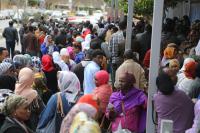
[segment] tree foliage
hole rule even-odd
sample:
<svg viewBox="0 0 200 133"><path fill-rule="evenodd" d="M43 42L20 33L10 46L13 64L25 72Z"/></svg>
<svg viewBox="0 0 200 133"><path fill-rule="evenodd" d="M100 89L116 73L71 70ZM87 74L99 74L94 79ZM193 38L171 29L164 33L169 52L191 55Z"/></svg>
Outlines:
<svg viewBox="0 0 200 133"><path fill-rule="evenodd" d="M28 0L28 5L31 6L35 6L39 4L39 0Z"/></svg>
<svg viewBox="0 0 200 133"><path fill-rule="evenodd" d="M154 0L135 0L134 7L134 12L136 15L140 15L144 16L149 17L153 15L153 6ZM179 2L186 1L184 0L165 0L164 5L165 9L169 8L170 7L174 8L177 4ZM119 2L119 8L121 8L126 14L128 11L128 0L118 0ZM111 0L104 0L105 2L110 3L111 3Z"/></svg>

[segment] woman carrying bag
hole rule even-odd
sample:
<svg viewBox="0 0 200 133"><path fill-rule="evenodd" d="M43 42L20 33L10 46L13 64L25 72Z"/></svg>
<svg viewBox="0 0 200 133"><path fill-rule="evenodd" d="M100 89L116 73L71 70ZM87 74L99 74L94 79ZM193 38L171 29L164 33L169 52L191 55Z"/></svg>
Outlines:
<svg viewBox="0 0 200 133"><path fill-rule="evenodd" d="M59 87L61 92L53 95L48 102L46 107L43 111L40 116L40 118L36 132L39 133L59 133L62 120L69 111L74 104L75 104L80 91L80 83L77 77L74 73L67 71L61 71L59 72L58 73L58 85Z"/></svg>

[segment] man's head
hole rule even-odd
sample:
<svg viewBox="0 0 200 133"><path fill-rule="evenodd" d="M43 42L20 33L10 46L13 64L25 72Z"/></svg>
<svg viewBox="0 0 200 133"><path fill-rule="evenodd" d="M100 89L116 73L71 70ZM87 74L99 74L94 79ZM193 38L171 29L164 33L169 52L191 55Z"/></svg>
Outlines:
<svg viewBox="0 0 200 133"><path fill-rule="evenodd" d="M129 49L125 51L124 54L124 58L125 60L129 59L133 59L134 57L133 51L130 49Z"/></svg>
<svg viewBox="0 0 200 133"><path fill-rule="evenodd" d="M9 26L13 26L13 21L9 21Z"/></svg>
<svg viewBox="0 0 200 133"><path fill-rule="evenodd" d="M33 26L29 26L29 28L28 26L29 32L34 32L34 27Z"/></svg>
<svg viewBox="0 0 200 133"><path fill-rule="evenodd" d="M74 44L73 47L74 52L77 54L81 51L82 51L82 47L80 43L79 44L78 42Z"/></svg>
<svg viewBox="0 0 200 133"><path fill-rule="evenodd" d="M123 21L119 23L119 29L123 31L125 30L127 26L126 22Z"/></svg>
<svg viewBox="0 0 200 133"><path fill-rule="evenodd" d="M92 55L93 59L94 63L95 62L100 66L101 66L103 59L104 54L103 51L102 51L98 49L96 50L94 50Z"/></svg>
<svg viewBox="0 0 200 133"><path fill-rule="evenodd" d="M88 49L85 54L85 60L92 60L92 57L93 49Z"/></svg>
<svg viewBox="0 0 200 133"><path fill-rule="evenodd" d="M9 56L8 50L6 48L2 47L0 47L0 62L1 62L6 58Z"/></svg>

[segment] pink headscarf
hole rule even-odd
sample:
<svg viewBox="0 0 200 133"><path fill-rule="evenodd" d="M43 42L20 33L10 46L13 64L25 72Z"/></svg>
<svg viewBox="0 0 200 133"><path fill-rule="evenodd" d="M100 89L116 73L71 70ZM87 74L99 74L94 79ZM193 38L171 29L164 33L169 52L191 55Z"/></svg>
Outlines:
<svg viewBox="0 0 200 133"><path fill-rule="evenodd" d="M70 56L70 59L74 60L75 56L74 54L73 47L69 46L70 47L67 47L68 52Z"/></svg>
<svg viewBox="0 0 200 133"><path fill-rule="evenodd" d="M95 80L97 81L98 85L98 86L106 84L108 84L109 79L109 75L107 71L103 70L99 71L95 74Z"/></svg>
<svg viewBox="0 0 200 133"><path fill-rule="evenodd" d="M97 86L94 90L93 93L99 100L100 102L100 108L104 113L106 110L106 108L108 104L110 96L112 93L112 88L108 83L109 79L109 75L107 71L103 70L100 71L95 74L95 79L98 85Z"/></svg>
<svg viewBox="0 0 200 133"><path fill-rule="evenodd" d="M28 101L30 103L36 98L38 94L37 95L37 91L32 89L32 85L34 80L34 75L33 71L29 68L25 67L26 68L21 69L19 73L18 80L19 78L19 81L16 85L15 90L15 94L21 95L21 96L25 97Z"/></svg>

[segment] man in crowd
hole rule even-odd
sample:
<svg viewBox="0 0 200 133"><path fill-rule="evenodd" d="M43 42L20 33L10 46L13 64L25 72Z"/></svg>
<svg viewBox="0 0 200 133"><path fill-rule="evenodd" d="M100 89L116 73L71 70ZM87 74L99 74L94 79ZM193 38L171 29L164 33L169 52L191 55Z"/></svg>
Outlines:
<svg viewBox="0 0 200 133"><path fill-rule="evenodd" d="M92 93L93 89L95 89L96 85L95 86L95 81L94 77L96 72L100 71L101 66L103 59L104 53L100 50L94 50L92 56L93 59L92 59L91 63L90 63L85 67L84 72L84 94L88 94Z"/></svg>
<svg viewBox="0 0 200 133"><path fill-rule="evenodd" d="M39 47L37 39L34 33L34 28L31 26L30 25L28 29L29 31L25 37L24 35L24 41L25 49L26 53L31 55L32 56L38 56L39 54L40 47Z"/></svg>
<svg viewBox="0 0 200 133"><path fill-rule="evenodd" d="M2 47L0 47L0 62L1 64L3 60L9 56L8 50L6 48Z"/></svg>
<svg viewBox="0 0 200 133"><path fill-rule="evenodd" d="M2 35L6 40L6 47L9 53L11 53L12 57L14 56L15 47L16 41L18 45L19 38L18 40L18 34L17 29L13 27L13 21L10 21L9 23L9 27L5 28L5 30L4 30Z"/></svg>

